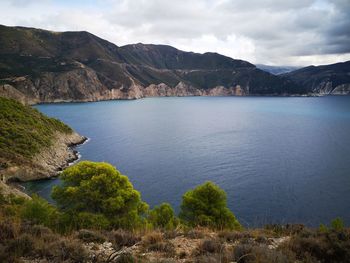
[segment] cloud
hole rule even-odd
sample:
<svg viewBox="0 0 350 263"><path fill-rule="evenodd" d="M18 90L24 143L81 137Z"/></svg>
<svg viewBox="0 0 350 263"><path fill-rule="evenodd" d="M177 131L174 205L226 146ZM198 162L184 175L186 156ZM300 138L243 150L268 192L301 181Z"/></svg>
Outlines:
<svg viewBox="0 0 350 263"><path fill-rule="evenodd" d="M332 63L350 58L350 0L295 0L291 1L269 0L264 1L256 0L179 0L175 1L155 0L91 0L87 1L49 0L28 1L18 0L2 0L0 6L1 10L6 10L0 19L0 23L10 25L19 25L46 28L52 30L87 30L118 45L141 42L145 43L168 44L184 50L199 52L216 52L236 58L243 59L256 63L280 65L300 65Z"/></svg>

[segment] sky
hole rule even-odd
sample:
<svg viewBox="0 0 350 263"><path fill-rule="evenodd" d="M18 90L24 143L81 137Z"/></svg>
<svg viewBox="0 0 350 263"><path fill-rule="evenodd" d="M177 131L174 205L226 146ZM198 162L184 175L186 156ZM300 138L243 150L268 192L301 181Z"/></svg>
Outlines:
<svg viewBox="0 0 350 263"><path fill-rule="evenodd" d="M254 63L283 66L301 66L327 64L350 60L350 0L171 0L76 0L0 0L0 24L11 26L24 26L40 28L55 31L88 31L119 46L135 43L156 44L167 44L182 50L202 53L207 52L216 52L237 59L242 59Z"/></svg>

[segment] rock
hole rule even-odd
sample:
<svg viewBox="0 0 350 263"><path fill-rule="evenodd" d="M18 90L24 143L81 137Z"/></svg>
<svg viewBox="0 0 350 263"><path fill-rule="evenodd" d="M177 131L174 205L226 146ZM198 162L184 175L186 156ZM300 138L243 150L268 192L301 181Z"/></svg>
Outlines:
<svg viewBox="0 0 350 263"><path fill-rule="evenodd" d="M49 178L57 175L63 169L68 166L70 162L78 159L78 154L71 147L84 142L86 139L86 137L81 136L75 132L70 133L72 134L58 133L55 136L54 143L49 147L44 149L33 157L30 163L24 163L20 165L10 166L1 172L6 175L7 181L26 181L42 179Z"/></svg>

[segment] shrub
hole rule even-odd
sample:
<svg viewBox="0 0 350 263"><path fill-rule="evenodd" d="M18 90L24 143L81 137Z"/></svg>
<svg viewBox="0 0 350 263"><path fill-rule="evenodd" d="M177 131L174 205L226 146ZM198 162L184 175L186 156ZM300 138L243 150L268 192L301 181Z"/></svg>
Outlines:
<svg viewBox="0 0 350 263"><path fill-rule="evenodd" d="M8 220L0 220L0 242L3 242L9 239L14 239L17 235L18 231L17 228L13 222Z"/></svg>
<svg viewBox="0 0 350 263"><path fill-rule="evenodd" d="M324 262L346 262L350 257L350 233L346 230L340 231L342 232L336 231L321 232L317 231L305 231L293 237L287 246L283 246L284 249L288 249L294 252L298 259L302 260L306 258L311 258L315 261Z"/></svg>
<svg viewBox="0 0 350 263"><path fill-rule="evenodd" d="M36 195L33 195L32 199L25 202L21 211L21 217L24 219L29 221L34 224L41 224L47 226L52 226L52 225L56 220L58 216L58 212L56 208L51 205L45 200Z"/></svg>
<svg viewBox="0 0 350 263"><path fill-rule="evenodd" d="M154 227L166 229L172 229L176 227L178 223L178 221L176 217L173 209L170 204L166 203L164 203L159 206L155 206L154 209L149 212L148 220L153 226Z"/></svg>
<svg viewBox="0 0 350 263"><path fill-rule="evenodd" d="M84 242L93 242L102 243L106 241L106 239L102 234L95 231L90 230L86 229L83 229L78 232L77 237Z"/></svg>
<svg viewBox="0 0 350 263"><path fill-rule="evenodd" d="M220 229L240 229L241 226L231 211L227 207L226 193L212 182L207 182L204 184L199 186L194 189L189 191L184 194L181 206L180 218L186 223L192 226L205 226Z"/></svg>
<svg viewBox="0 0 350 263"><path fill-rule="evenodd" d="M190 230L186 232L185 231L185 235L187 238L194 239L200 239L204 238L205 235L204 235L203 231L200 231L196 229L192 229Z"/></svg>
<svg viewBox="0 0 350 263"><path fill-rule="evenodd" d="M36 237L40 238L44 236L52 235L53 233L51 229L42 225L29 225L25 227L24 228L22 231L30 234Z"/></svg>
<svg viewBox="0 0 350 263"><path fill-rule="evenodd" d="M7 242L7 254L10 255L19 257L28 255L33 252L34 246L34 242L31 236L27 234L24 234L15 239L13 239Z"/></svg>
<svg viewBox="0 0 350 263"><path fill-rule="evenodd" d="M163 241L163 236L161 232L156 231L146 234L143 238L142 243L145 247L146 246L161 242Z"/></svg>
<svg viewBox="0 0 350 263"><path fill-rule="evenodd" d="M56 262L63 262L67 260L71 262L75 262L79 263L86 262L89 257L87 252L80 242L79 242L75 240L66 239L62 239L56 241L49 244L43 252L42 250L42 252L46 259L52 260Z"/></svg>
<svg viewBox="0 0 350 263"><path fill-rule="evenodd" d="M221 244L218 240L214 239L207 239L203 241L202 241L197 248L197 252L199 255L208 254L219 253L221 252L223 248L223 244Z"/></svg>
<svg viewBox="0 0 350 263"><path fill-rule="evenodd" d="M252 235L248 232L229 231L228 231L222 231L218 233L218 236L223 239L227 242L231 242L240 241L252 238Z"/></svg>
<svg viewBox="0 0 350 263"><path fill-rule="evenodd" d="M119 250L120 249L125 246L128 247L132 246L140 241L141 239L139 236L129 231L121 230L116 230L118 231L113 231L111 234L111 240L115 248Z"/></svg>
<svg viewBox="0 0 350 263"><path fill-rule="evenodd" d="M122 253L122 254L118 256L115 260L115 263L134 263L138 262L131 253Z"/></svg>
<svg viewBox="0 0 350 263"><path fill-rule="evenodd" d="M175 254L175 248L173 244L168 241L160 241L162 242L157 242L149 245L147 248L147 250L152 251L163 252L170 256Z"/></svg>
<svg viewBox="0 0 350 263"><path fill-rule="evenodd" d="M344 224L341 218L334 218L336 219L332 220L331 224L331 228L336 231L340 231L344 230Z"/></svg>
<svg viewBox="0 0 350 263"><path fill-rule="evenodd" d="M84 161L68 168L62 173L61 178L63 182L63 186L55 186L52 192L52 196L56 201L60 209L66 212L77 213L87 212L93 214L98 214L102 215L109 220L112 226L118 228L120 227L129 229L133 229L142 226L144 222L143 217L149 206L142 201L140 193L134 189L127 177L123 175L111 165L106 163L97 163Z"/></svg>
<svg viewBox="0 0 350 263"><path fill-rule="evenodd" d="M273 249L269 249L267 246L259 245L261 246L253 245L245 245L247 244L241 245L242 244L235 246L233 256L234 261L242 263L253 263L257 262L262 263L292 263L296 262L294 255L290 253L285 254L281 251Z"/></svg>

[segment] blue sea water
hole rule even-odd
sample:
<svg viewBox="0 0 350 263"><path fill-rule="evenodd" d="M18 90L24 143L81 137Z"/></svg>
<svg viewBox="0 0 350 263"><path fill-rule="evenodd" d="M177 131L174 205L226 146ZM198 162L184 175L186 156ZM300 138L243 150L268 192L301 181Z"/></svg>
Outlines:
<svg viewBox="0 0 350 263"><path fill-rule="evenodd" d="M135 188L141 192L142 198L152 206L164 202L169 202L178 210L184 192L208 180L215 182L227 192L228 206L245 226L259 226L269 223L303 223L310 226L317 226L321 223L329 223L334 217L340 217L350 225L350 97L332 97L194 97L172 98L151 98L129 101L110 101L90 103L50 104L35 106L42 112L50 116L58 118L68 124L81 134L89 137L91 141L77 148L83 160L104 161L115 165L121 172L129 177ZM29 192L36 192L46 198L50 198L51 186L61 183L59 179L26 183L26 187Z"/></svg>

